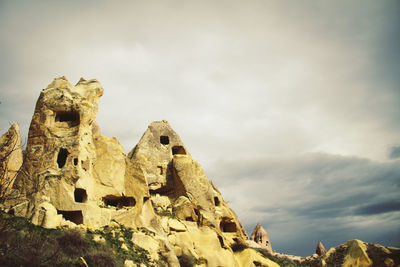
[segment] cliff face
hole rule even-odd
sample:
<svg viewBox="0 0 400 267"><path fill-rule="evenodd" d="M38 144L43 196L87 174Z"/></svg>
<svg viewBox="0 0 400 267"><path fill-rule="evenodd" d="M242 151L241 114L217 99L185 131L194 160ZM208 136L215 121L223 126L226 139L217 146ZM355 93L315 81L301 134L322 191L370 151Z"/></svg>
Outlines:
<svg viewBox="0 0 400 267"><path fill-rule="evenodd" d="M14 188L25 195L23 201L13 208L13 214L30 218L33 223L47 228L68 227L86 229L99 229L105 226L115 224L130 228L133 232L131 242L149 251L154 259L165 256L170 266L179 266L178 258L187 255L194 258L199 265L208 266L279 266L254 250L248 249L235 250L231 247L245 243L246 233L237 217L216 188L206 177L202 168L191 156L180 138L165 120L151 123L142 138L127 157L117 139L103 136L95 121L99 99L103 93L103 89L98 81L81 79L74 87L63 77L56 79L40 93L30 127L27 146L21 172L14 183Z"/></svg>

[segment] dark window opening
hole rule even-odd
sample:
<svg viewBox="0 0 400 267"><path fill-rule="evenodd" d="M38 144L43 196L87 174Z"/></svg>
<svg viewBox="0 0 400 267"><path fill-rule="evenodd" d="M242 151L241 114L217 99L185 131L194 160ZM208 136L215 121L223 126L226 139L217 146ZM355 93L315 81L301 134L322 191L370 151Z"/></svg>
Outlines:
<svg viewBox="0 0 400 267"><path fill-rule="evenodd" d="M57 213L62 215L65 220L68 220L75 223L76 224L83 224L83 218L82 211L67 211L57 210Z"/></svg>
<svg viewBox="0 0 400 267"><path fill-rule="evenodd" d="M159 174L162 175L163 175L163 170L162 166L157 166L157 167L159 170Z"/></svg>
<svg viewBox="0 0 400 267"><path fill-rule="evenodd" d="M225 247L224 242L222 237L218 235L218 237L221 247L224 248Z"/></svg>
<svg viewBox="0 0 400 267"><path fill-rule="evenodd" d="M194 221L192 217L188 217L184 220L188 221L192 221L193 222Z"/></svg>
<svg viewBox="0 0 400 267"><path fill-rule="evenodd" d="M57 163L59 168L65 167L64 166L66 163L67 157L69 153L67 149L61 148L60 148L57 158Z"/></svg>
<svg viewBox="0 0 400 267"><path fill-rule="evenodd" d="M220 205L220 201L218 197L214 197L214 200L215 206L219 206Z"/></svg>
<svg viewBox="0 0 400 267"><path fill-rule="evenodd" d="M235 223L229 220L231 219L227 218L223 218L220 224L220 227L221 231L226 232L235 232L237 231L237 227Z"/></svg>
<svg viewBox="0 0 400 267"><path fill-rule="evenodd" d="M76 158L74 158L74 162L73 160L75 166L77 166L78 163L78 159Z"/></svg>
<svg viewBox="0 0 400 267"><path fill-rule="evenodd" d="M169 143L169 137L167 136L160 136L160 143L164 145L168 145Z"/></svg>
<svg viewBox="0 0 400 267"><path fill-rule="evenodd" d="M85 189L77 188L76 188L74 192L74 198L75 202L78 202L83 203L87 201L87 194Z"/></svg>
<svg viewBox="0 0 400 267"><path fill-rule="evenodd" d="M55 122L67 122L70 127L76 126L80 124L80 116L78 112L74 111L58 111L60 112L56 112Z"/></svg>
<svg viewBox="0 0 400 267"><path fill-rule="evenodd" d="M181 154L185 155L186 153L185 148L184 150L183 146L174 146L172 149L172 153L173 155L177 154Z"/></svg>
<svg viewBox="0 0 400 267"><path fill-rule="evenodd" d="M136 204L136 202L134 198L132 197L118 196L108 195L102 198L105 205L112 206L119 208L131 206L135 206Z"/></svg>

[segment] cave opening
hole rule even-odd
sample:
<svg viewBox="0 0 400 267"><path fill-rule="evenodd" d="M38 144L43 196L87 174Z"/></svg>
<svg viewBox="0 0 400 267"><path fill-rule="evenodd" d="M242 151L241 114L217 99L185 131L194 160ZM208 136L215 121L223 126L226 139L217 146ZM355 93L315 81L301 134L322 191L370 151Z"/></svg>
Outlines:
<svg viewBox="0 0 400 267"><path fill-rule="evenodd" d="M68 150L64 148L60 148L57 158L57 163L59 168L61 168L65 166L68 154L69 154Z"/></svg>
<svg viewBox="0 0 400 267"><path fill-rule="evenodd" d="M172 154L174 155L179 154L186 155L186 152L183 146L176 146L172 147Z"/></svg>
<svg viewBox="0 0 400 267"><path fill-rule="evenodd" d="M235 232L237 231L237 227L235 223L233 222L228 218L225 217L221 220L220 224L220 228L222 232Z"/></svg>
<svg viewBox="0 0 400 267"><path fill-rule="evenodd" d="M80 116L78 112L76 111L58 111L57 113L56 111L55 122L66 122L70 128L71 127L76 126L80 124Z"/></svg>
<svg viewBox="0 0 400 267"><path fill-rule="evenodd" d="M102 198L102 199L105 205L109 206L113 206L118 208L127 207L132 207L136 205L136 201L133 197L117 196L112 195L108 195Z"/></svg>
<svg viewBox="0 0 400 267"><path fill-rule="evenodd" d="M214 200L215 206L220 206L220 201L218 197L216 197L218 196L214 197Z"/></svg>
<svg viewBox="0 0 400 267"><path fill-rule="evenodd" d="M167 136L160 136L160 143L164 145L168 145L169 143L169 137Z"/></svg>
<svg viewBox="0 0 400 267"><path fill-rule="evenodd" d="M75 202L84 203L87 201L87 194L85 189L77 188L76 188L74 192L74 198Z"/></svg>
<svg viewBox="0 0 400 267"><path fill-rule="evenodd" d="M62 215L65 220L68 220L78 225L79 224L83 224L83 217L82 212L81 210L73 211L69 211L57 210L57 213Z"/></svg>

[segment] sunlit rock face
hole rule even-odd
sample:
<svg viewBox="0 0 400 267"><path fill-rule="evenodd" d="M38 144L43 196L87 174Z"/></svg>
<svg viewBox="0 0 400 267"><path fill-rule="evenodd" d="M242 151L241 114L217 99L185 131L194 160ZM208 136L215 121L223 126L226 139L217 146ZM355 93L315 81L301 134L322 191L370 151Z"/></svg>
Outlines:
<svg viewBox="0 0 400 267"><path fill-rule="evenodd" d="M152 208L150 203L144 203L149 196L146 182L141 170L126 160L123 148L115 138L101 136L95 120L97 114L99 99L103 93L103 89L97 80L80 80L75 86L71 85L65 77L56 79L45 89L40 94L30 126L26 151L23 166L24 172L17 179L16 186L27 194L29 202L25 215L31 216L36 224L52 227L65 223L85 224L96 226L106 225L113 219L119 220L130 225L136 224L144 211L147 215L146 221L150 221L154 216Z"/></svg>
<svg viewBox="0 0 400 267"><path fill-rule="evenodd" d="M273 252L270 240L266 230L259 224L257 224L250 237L250 239L259 245L260 245L260 248L265 249L271 253Z"/></svg>
<svg viewBox="0 0 400 267"><path fill-rule="evenodd" d="M150 191L155 208L163 208L163 205L159 206L157 203L163 203L167 202L166 206L171 206L176 217L184 221L191 222L195 222L202 226L207 226L212 227L221 234L232 240L239 239L244 242L245 234L238 219L227 203L223 199L220 193L207 178L202 168L191 156L188 150L178 135L171 127L167 121L158 121L150 124L140 141L128 155L131 161L141 166L148 182Z"/></svg>
<svg viewBox="0 0 400 267"><path fill-rule="evenodd" d="M117 138L102 136L99 127L95 121L100 97L104 93L99 81L82 79L73 87L64 76L56 79L40 94L31 123L23 164L13 187L26 196L13 209L14 214L28 217L36 224L50 229L62 226L92 229L99 229L103 226L113 227L122 225L129 228L132 234L130 242L147 250L155 261L162 256L166 258L170 266L179 266L178 257L190 256L201 266L279 266L254 250L244 246L247 235L242 225L233 211L225 201L213 183L208 180L201 166L191 156L180 138L166 121L152 122L139 142L127 157Z"/></svg>

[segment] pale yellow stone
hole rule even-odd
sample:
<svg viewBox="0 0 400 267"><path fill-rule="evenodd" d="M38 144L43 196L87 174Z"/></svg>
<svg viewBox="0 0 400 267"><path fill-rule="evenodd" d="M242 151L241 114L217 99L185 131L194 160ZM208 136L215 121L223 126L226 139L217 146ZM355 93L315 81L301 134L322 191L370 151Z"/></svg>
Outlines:
<svg viewBox="0 0 400 267"><path fill-rule="evenodd" d="M105 244L106 242L105 238L102 236L98 234L94 234L96 235L93 235L93 241L96 241L94 242Z"/></svg>
<svg viewBox="0 0 400 267"><path fill-rule="evenodd" d="M169 227L172 231L181 232L186 231L186 226L182 223L176 219L169 219L168 221L168 225Z"/></svg>
<svg viewBox="0 0 400 267"><path fill-rule="evenodd" d="M259 253L252 249L246 249L242 251L235 253L235 258L237 259L239 266L257 266L253 263L257 261L258 266L267 267L279 267L279 264L276 263L264 257Z"/></svg>
<svg viewBox="0 0 400 267"><path fill-rule="evenodd" d="M150 252L150 256L151 255L153 259L158 260L159 256L158 257L158 253L160 250L160 245L159 241L150 236L140 232L136 232L138 233L133 233L132 238L132 242L142 248Z"/></svg>
<svg viewBox="0 0 400 267"><path fill-rule="evenodd" d="M124 267L136 267L136 263L135 265L134 262L131 260L125 260L124 265Z"/></svg>
<svg viewBox="0 0 400 267"><path fill-rule="evenodd" d="M125 251L129 251L129 249L125 243L122 243L121 245L121 249Z"/></svg>
<svg viewBox="0 0 400 267"><path fill-rule="evenodd" d="M347 241L345 245L348 247L348 251L346 256L344 260L343 267L350 267L354 266L363 267L367 267L372 266L372 262L368 255L366 251L367 249L366 245L361 241L359 240L349 240L351 241Z"/></svg>

